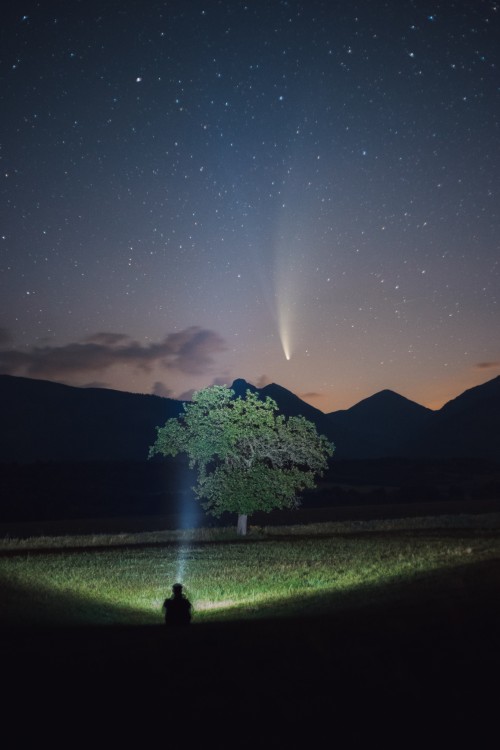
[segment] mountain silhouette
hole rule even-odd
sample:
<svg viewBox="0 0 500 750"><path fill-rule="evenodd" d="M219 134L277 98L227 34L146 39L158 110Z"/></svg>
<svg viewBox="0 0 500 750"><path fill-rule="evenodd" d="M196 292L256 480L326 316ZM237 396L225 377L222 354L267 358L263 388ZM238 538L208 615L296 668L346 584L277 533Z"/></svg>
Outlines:
<svg viewBox="0 0 500 750"><path fill-rule="evenodd" d="M0 461L25 463L47 461L144 461L156 436L155 428L181 412L183 402L162 397L96 388L79 388L45 381L0 374ZM420 458L484 458L500 460L500 376L484 384L468 390L434 412L390 390L382 390L347 409L325 414L302 400L286 388L274 383L259 389L241 378L231 384L237 396L244 396L247 388L263 397L271 397L285 416L301 415L315 424L319 432L335 443L337 459Z"/></svg>
<svg viewBox="0 0 500 750"><path fill-rule="evenodd" d="M389 390L382 391L360 402L349 409L326 414L308 404L287 389L273 383L260 389L240 379L235 381L231 386L238 396L243 396L247 389L258 393L263 398L268 396L275 400L281 412L287 416L302 416L315 423L319 431L336 444L336 458L376 458L402 455L402 447L428 419L432 411Z"/></svg>
<svg viewBox="0 0 500 750"><path fill-rule="evenodd" d="M500 376L497 377L481 385L467 390L456 398L448 402L438 411L431 414L431 418L418 430L407 445L407 449L419 457L466 457L500 460Z"/></svg>
<svg viewBox="0 0 500 750"><path fill-rule="evenodd" d="M0 461L5 462L63 461L105 461L146 460L149 448L156 438L155 426L164 424L168 418L177 416L182 408L182 402L151 395L135 394L100 388L78 388L47 381L4 375L0 375Z"/></svg>
<svg viewBox="0 0 500 750"><path fill-rule="evenodd" d="M356 458L376 458L408 455L406 448L408 442L427 422L434 412L390 390L383 390L365 399L346 410L341 410L328 414L334 434L338 436L341 457Z"/></svg>
<svg viewBox="0 0 500 750"><path fill-rule="evenodd" d="M500 446L497 436L500 430L500 376L484 384L468 390L435 412L388 389L380 391L349 408L325 414L306 403L293 393L274 383L260 389L239 378L231 386L240 397L249 389L263 397L269 396L275 400L281 412L288 416L302 415L316 424L318 431L328 437L336 445L335 458L340 459L420 458L482 458L500 460Z"/></svg>

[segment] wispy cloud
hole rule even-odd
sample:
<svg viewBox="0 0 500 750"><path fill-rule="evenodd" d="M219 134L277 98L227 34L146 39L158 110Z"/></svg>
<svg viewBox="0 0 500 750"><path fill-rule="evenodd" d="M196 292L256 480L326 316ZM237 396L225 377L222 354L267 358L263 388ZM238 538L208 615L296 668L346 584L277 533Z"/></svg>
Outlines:
<svg viewBox="0 0 500 750"><path fill-rule="evenodd" d="M224 376L220 377L215 377L209 385L204 387L209 387L215 385L224 385L229 387L231 383L231 380L229 376ZM188 401L192 400L193 394L200 388L192 388L183 392L175 398L179 400L184 401Z"/></svg>
<svg viewBox="0 0 500 750"><path fill-rule="evenodd" d="M4 348L3 347L10 344L12 339L10 334L8 330L4 327L0 327L0 347Z"/></svg>
<svg viewBox="0 0 500 750"><path fill-rule="evenodd" d="M265 374L261 374L257 379L255 383L255 386L260 389L264 387L272 382L271 379Z"/></svg>
<svg viewBox="0 0 500 750"><path fill-rule="evenodd" d="M475 368L478 369L495 369L500 368L500 361L484 361L486 362L482 362L476 363Z"/></svg>
<svg viewBox="0 0 500 750"><path fill-rule="evenodd" d="M172 398L172 390L166 386L162 381L156 381L153 385L152 390L152 394L158 396L166 398Z"/></svg>
<svg viewBox="0 0 500 750"><path fill-rule="evenodd" d="M148 372L155 366L178 371L190 375L206 374L210 371L214 355L226 349L225 343L221 336L214 331L192 326L181 331L168 334L160 342L139 343L128 335L109 332L99 332L80 341L60 346L42 346L24 350L12 348L3 348L0 352L0 372L11 374L20 374L35 377L63 377L67 375L103 372L116 365L128 366Z"/></svg>

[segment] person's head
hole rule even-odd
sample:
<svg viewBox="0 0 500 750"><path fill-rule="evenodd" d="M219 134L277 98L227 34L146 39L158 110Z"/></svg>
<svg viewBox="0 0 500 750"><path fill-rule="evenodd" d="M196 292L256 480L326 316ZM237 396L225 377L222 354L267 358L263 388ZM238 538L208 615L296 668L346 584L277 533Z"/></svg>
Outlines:
<svg viewBox="0 0 500 750"><path fill-rule="evenodd" d="M172 588L172 590L174 597L182 597L183 593L183 588L182 584L178 583L175 583Z"/></svg>

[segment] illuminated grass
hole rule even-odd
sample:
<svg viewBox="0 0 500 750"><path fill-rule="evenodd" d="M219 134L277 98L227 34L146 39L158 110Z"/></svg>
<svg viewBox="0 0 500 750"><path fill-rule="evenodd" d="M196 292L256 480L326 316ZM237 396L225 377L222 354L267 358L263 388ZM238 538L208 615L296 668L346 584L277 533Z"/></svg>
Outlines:
<svg viewBox="0 0 500 750"><path fill-rule="evenodd" d="M335 610L395 596L395 589L421 575L431 575L436 571L500 558L499 514L480 516L334 524L318 524L313 527L290 527L254 529L247 540L238 540L229 530L173 533L36 539L22 541L4 540L0 545L0 576L3 607L0 622L6 625L84 623L161 624L161 605L177 575L180 554L185 558L185 588L195 608L197 622L219 619L297 614Z"/></svg>

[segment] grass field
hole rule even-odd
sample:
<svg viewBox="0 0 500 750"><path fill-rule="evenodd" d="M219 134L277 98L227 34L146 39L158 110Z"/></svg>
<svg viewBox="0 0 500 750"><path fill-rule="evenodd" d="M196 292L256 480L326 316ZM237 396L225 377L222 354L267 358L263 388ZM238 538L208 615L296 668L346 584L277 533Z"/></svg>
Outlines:
<svg viewBox="0 0 500 750"><path fill-rule="evenodd" d="M252 528L247 539L237 539L231 530L202 530L174 532L1 540L0 545L0 581L3 605L0 617L1 625L149 625L161 622L161 605L173 582L181 578L195 611L195 623L265 617L315 615L397 599L408 583L431 578L439 573L500 559L500 514L486 514L378 521L350 522L288 527Z"/></svg>
<svg viewBox="0 0 500 750"><path fill-rule="evenodd" d="M184 729L184 745L191 748L194 735L228 740L231 747L243 747L250 736L262 746L302 747L297 732L306 730L306 747L313 746L313 733L344 747L358 746L360 740L387 744L390 734L405 748L419 735L426 747L461 745L466 736L475 747L483 747L496 721L498 695L492 684L500 667L498 636L500 629L500 513L342 522L301 526L252 528L247 539L238 539L230 529L0 540L0 656L6 696L2 705L7 724L16 716L18 739L31 727L37 739L50 718L52 735L62 717L73 726L65 742L89 729L89 741L104 741L103 726L114 745L120 735L128 744L133 726L141 744L161 738L172 723ZM183 567L186 590L195 608L194 626L174 633L162 626L161 604Z"/></svg>

